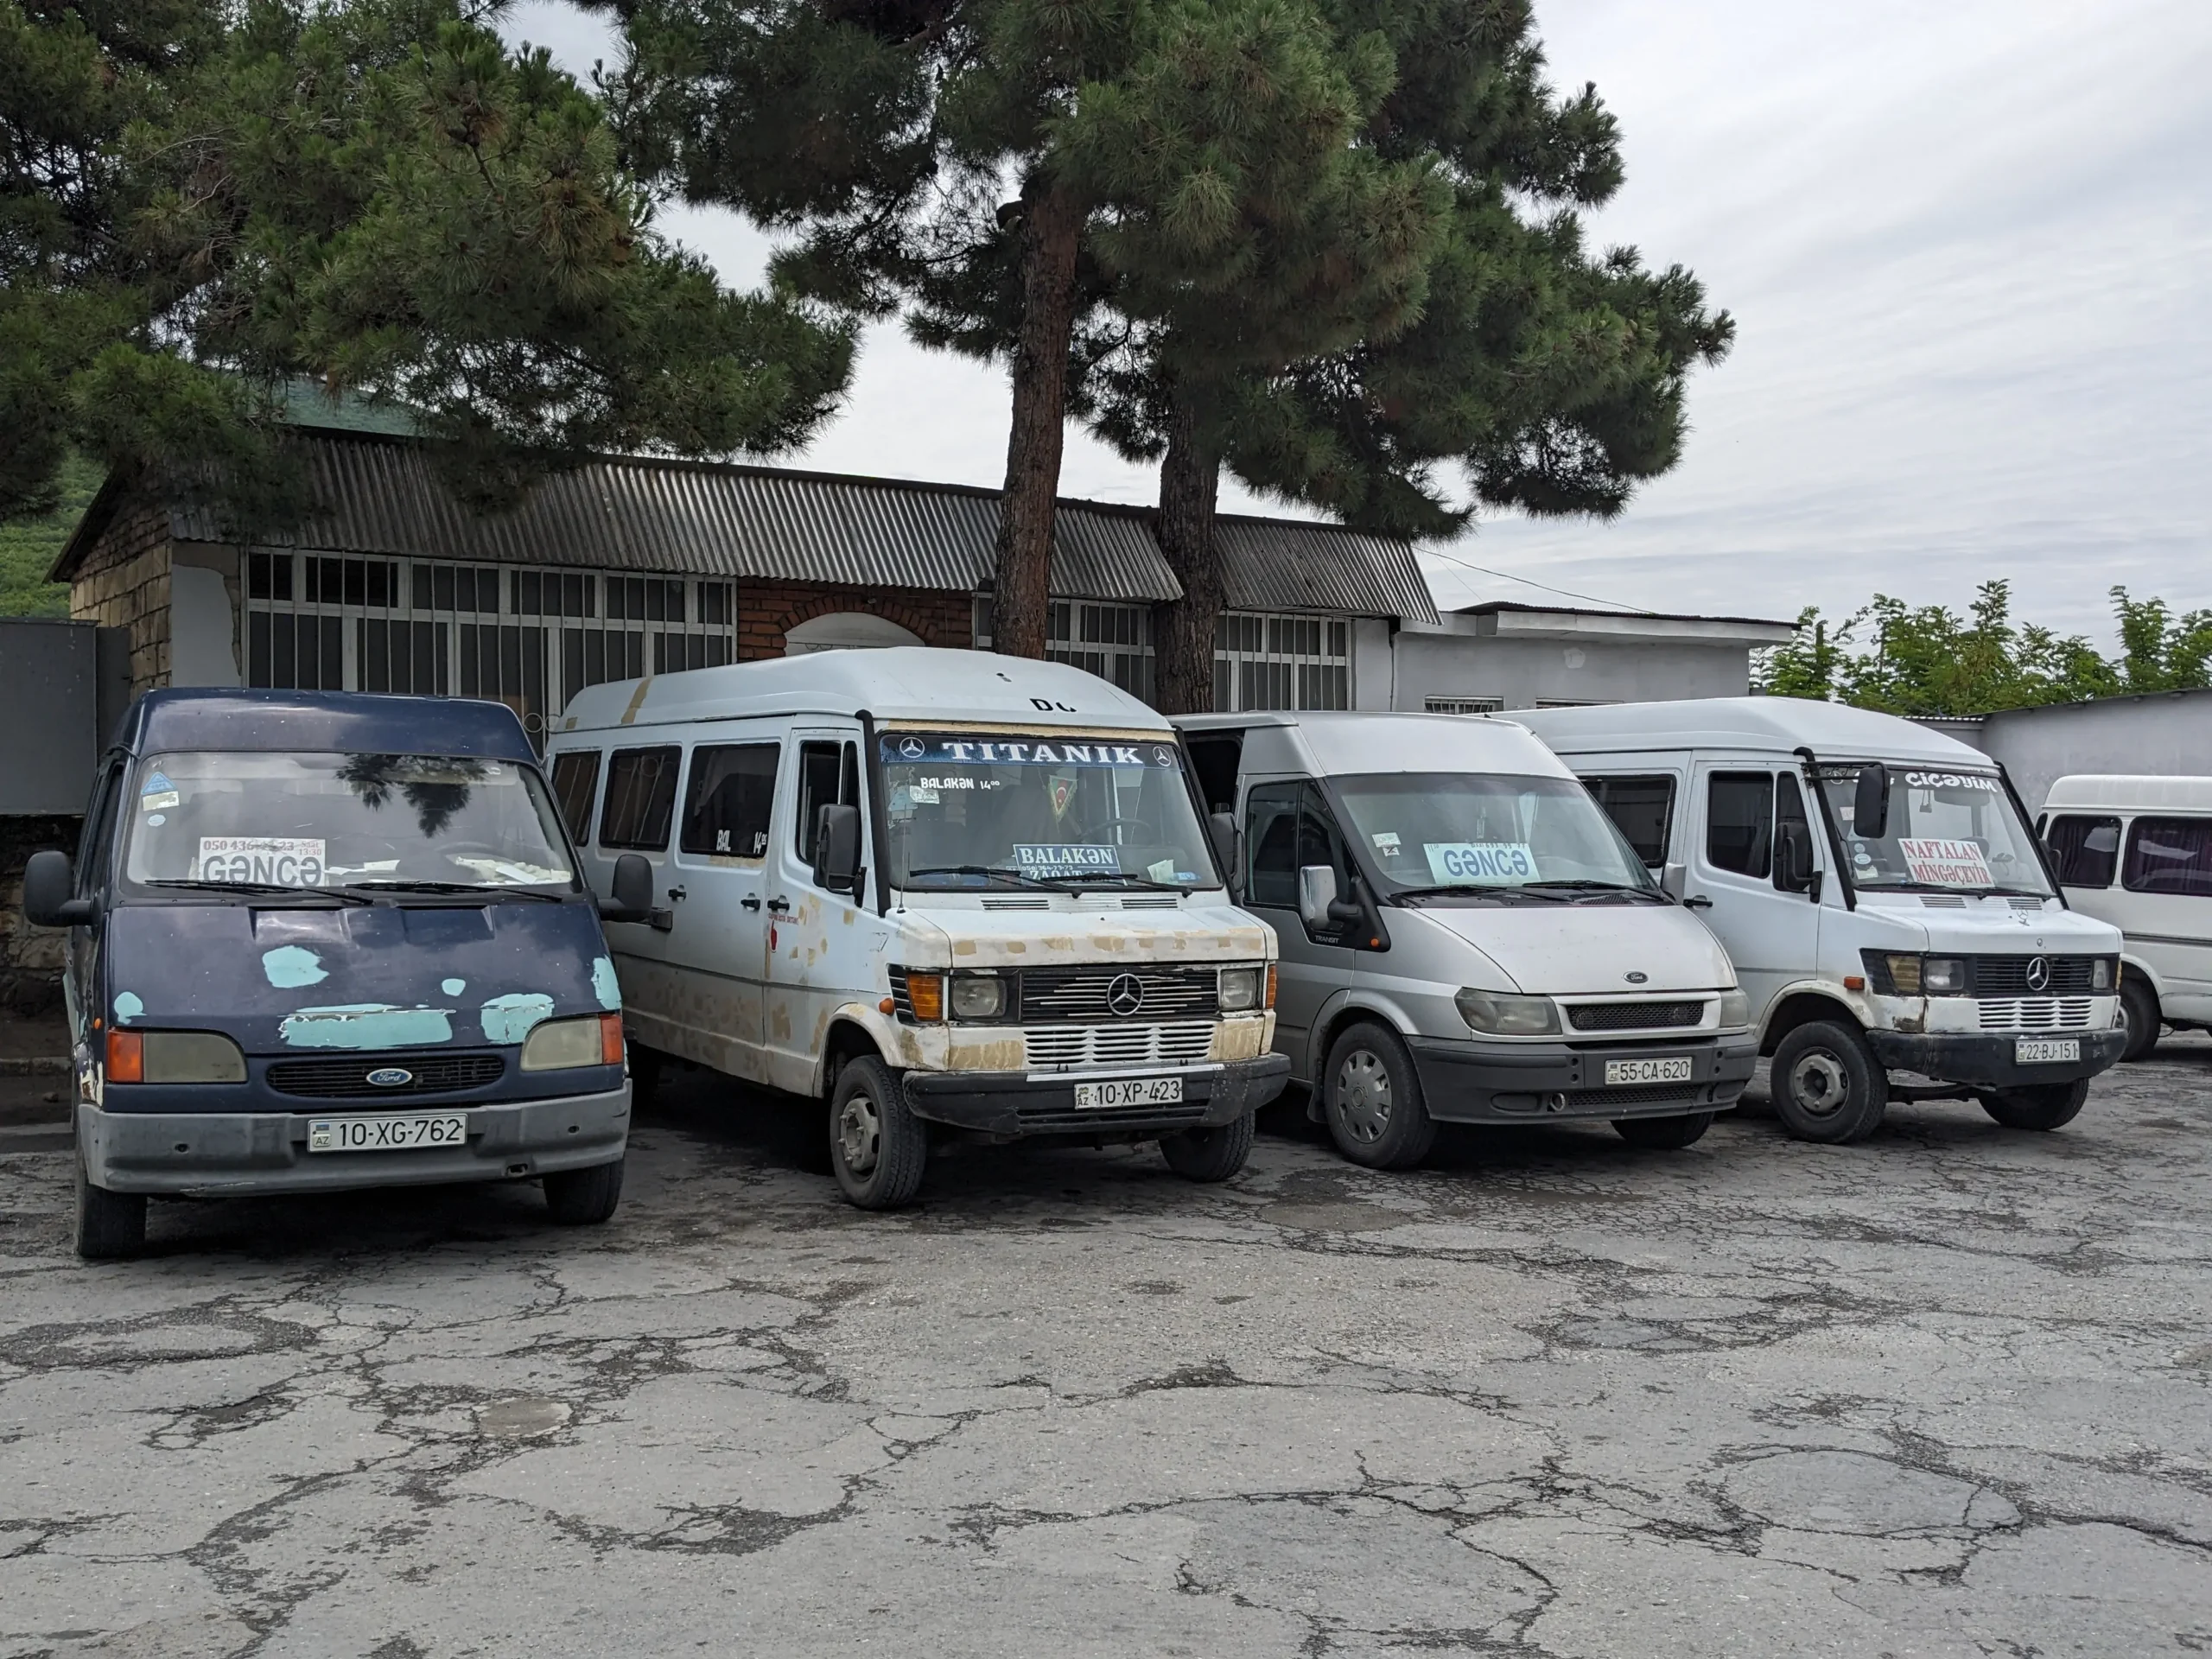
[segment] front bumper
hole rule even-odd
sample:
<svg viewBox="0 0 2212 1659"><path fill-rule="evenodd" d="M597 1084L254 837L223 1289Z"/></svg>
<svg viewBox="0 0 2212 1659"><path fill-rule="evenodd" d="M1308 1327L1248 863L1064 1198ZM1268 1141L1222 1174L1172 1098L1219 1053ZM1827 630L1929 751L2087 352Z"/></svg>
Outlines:
<svg viewBox="0 0 2212 1659"><path fill-rule="evenodd" d="M1188 1068L1163 1067L1141 1075L1177 1075L1184 1080L1184 1101L1178 1105L1081 1109L1075 1105L1075 1084L1093 1074L1071 1073L908 1071L903 1076L906 1103L914 1116L931 1122L997 1136L1102 1135L1139 1139L1228 1124L1271 1102L1281 1091L1290 1072L1289 1057L1269 1052L1256 1058ZM1098 1077L1138 1075L1124 1069L1095 1074Z"/></svg>
<svg viewBox="0 0 2212 1659"><path fill-rule="evenodd" d="M1555 1042L1522 1044L1414 1038L1409 1043L1428 1116L1445 1122L1500 1124L1561 1119L1624 1119L1724 1110L1734 1105L1752 1076L1758 1058L1757 1038L1748 1032L1688 1041L1580 1045ZM1605 1083L1605 1061L1681 1058L1692 1061L1688 1082L1609 1086Z"/></svg>
<svg viewBox="0 0 2212 1659"><path fill-rule="evenodd" d="M466 1141L460 1146L385 1152L308 1153L308 1125L316 1119L361 1115L338 1111L118 1113L83 1102L76 1107L76 1138L88 1179L97 1186L120 1192L184 1196L244 1196L531 1178L611 1163L625 1154L632 1094L627 1082L614 1091L495 1105L410 1107L409 1111L460 1111L467 1120Z"/></svg>
<svg viewBox="0 0 2212 1659"><path fill-rule="evenodd" d="M2100 1031L1966 1034L1942 1033L1922 1034L1871 1029L1865 1033L1870 1046L1885 1070L1916 1072L1945 1082L1997 1089L2075 1081L2101 1073L2118 1062L2126 1046L2126 1032L2114 1028ZM2075 1062L2019 1064L2015 1058L2015 1043L2023 1038L2037 1041L2052 1037L2081 1041L2081 1058Z"/></svg>

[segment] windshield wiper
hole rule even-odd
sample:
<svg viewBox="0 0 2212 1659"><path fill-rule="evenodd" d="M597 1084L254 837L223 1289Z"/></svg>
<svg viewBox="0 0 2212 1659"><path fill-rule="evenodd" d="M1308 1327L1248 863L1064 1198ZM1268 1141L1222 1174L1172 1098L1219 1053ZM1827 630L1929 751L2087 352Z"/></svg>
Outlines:
<svg viewBox="0 0 2212 1659"><path fill-rule="evenodd" d="M367 896L378 893L408 893L517 895L546 902L562 902L567 895L537 890L528 887L464 883L430 880L398 880L347 883L335 890L369 902Z"/></svg>
<svg viewBox="0 0 2212 1659"><path fill-rule="evenodd" d="M276 883L245 881L222 881L198 879L159 879L145 880L140 885L159 888L232 893L251 896L277 895L297 898L331 898L347 904L362 905L374 902L365 896L351 893L343 887L304 887Z"/></svg>
<svg viewBox="0 0 2212 1659"><path fill-rule="evenodd" d="M906 872L906 880L910 882L916 878L936 875L966 875L981 876L1013 883L1028 882L1041 885L1043 880L1020 871L973 864L921 868Z"/></svg>
<svg viewBox="0 0 2212 1659"><path fill-rule="evenodd" d="M1515 894L1525 894L1542 902L1554 904L1569 902L1563 894L1530 890L1538 884L1488 885L1463 883L1401 887L1387 896L1391 901L1443 896L1465 896L1503 900Z"/></svg>
<svg viewBox="0 0 2212 1659"><path fill-rule="evenodd" d="M1525 888L1583 893L1618 893L1635 894L1664 901L1662 894L1651 887L1586 879L1541 880L1522 884Z"/></svg>

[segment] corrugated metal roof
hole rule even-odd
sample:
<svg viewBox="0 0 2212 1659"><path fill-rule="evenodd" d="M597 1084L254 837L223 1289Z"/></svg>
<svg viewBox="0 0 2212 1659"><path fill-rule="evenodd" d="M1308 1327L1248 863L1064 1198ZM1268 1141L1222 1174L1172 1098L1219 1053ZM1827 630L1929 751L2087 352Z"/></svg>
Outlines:
<svg viewBox="0 0 2212 1659"><path fill-rule="evenodd" d="M1216 537L1230 605L1236 609L1319 611L1433 622L1439 620L1411 542L1324 524L1224 515L1217 520Z"/></svg>
<svg viewBox="0 0 2212 1659"><path fill-rule="evenodd" d="M589 567L974 593L992 577L1001 500L995 490L631 456L599 459L545 478L513 512L479 516L455 500L439 480L425 451L411 442L326 432L300 434L321 512L271 543L324 551ZM1437 616L1409 543L1327 524L1224 515L1217 529L1230 603L1238 609L1315 611L1433 621ZM1142 509L1062 500L1057 516L1051 590L1057 596L1139 601L1173 599L1181 592ZM221 524L208 512L187 506L172 512L172 534L185 541L224 541Z"/></svg>

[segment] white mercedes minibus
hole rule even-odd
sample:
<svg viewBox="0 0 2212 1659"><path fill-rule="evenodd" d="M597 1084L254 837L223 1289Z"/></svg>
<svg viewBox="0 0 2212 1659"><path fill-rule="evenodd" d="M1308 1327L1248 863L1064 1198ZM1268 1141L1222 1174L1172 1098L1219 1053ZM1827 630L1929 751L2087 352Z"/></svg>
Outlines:
<svg viewBox="0 0 2212 1659"><path fill-rule="evenodd" d="M1169 1165L1193 1180L1223 1180L1240 1168L1253 1141L1253 1112L1279 1092L1288 1067L1270 1048L1275 945L1270 929L1232 904L1173 728L1137 698L1072 667L970 652L893 648L831 652L647 677L588 689L572 702L548 742L553 785L594 886L607 890L618 860L636 854L654 873L651 917L607 926L641 1090L662 1053L825 1104L832 1168L849 1198L870 1209L903 1204L918 1190L932 1135L1158 1141Z"/></svg>

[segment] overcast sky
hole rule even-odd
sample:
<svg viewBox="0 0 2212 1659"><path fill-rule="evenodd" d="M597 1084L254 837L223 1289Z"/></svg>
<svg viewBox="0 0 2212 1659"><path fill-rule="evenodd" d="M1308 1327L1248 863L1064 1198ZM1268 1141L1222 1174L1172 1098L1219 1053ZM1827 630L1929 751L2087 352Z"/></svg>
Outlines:
<svg viewBox="0 0 2212 1659"><path fill-rule="evenodd" d="M1592 80L1622 121L1628 183L1595 226L1596 240L1636 245L1651 264L1688 265L1739 325L1735 353L1693 381L1686 459L1610 524L1488 518L1427 563L1440 605L1494 596L1545 600L1546 591L1468 571L1465 563L1640 608L1788 617L1808 603L1841 615L1877 591L1962 606L1983 579L2010 577L2018 613L2111 645L2106 590L2115 582L2190 607L2212 607L2212 0L1866 0L1847 8L1791 0L1537 0L1538 22L1560 85ZM848 407L794 465L995 486L1002 480L1008 397L1002 371L920 351L890 327L868 332ZM526 0L505 24L580 72L612 49L602 27L555 0ZM731 215L683 211L664 222L735 284L758 282L766 243ZM1149 503L1154 478L1071 430L1061 493ZM1280 512L1230 488L1224 505Z"/></svg>

